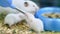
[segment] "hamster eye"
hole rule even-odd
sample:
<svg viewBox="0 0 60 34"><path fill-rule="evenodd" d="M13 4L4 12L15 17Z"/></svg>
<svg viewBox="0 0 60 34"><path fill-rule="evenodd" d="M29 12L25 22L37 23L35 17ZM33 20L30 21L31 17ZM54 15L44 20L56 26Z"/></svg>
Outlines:
<svg viewBox="0 0 60 34"><path fill-rule="evenodd" d="M24 6L27 7L28 7L28 2L24 2Z"/></svg>

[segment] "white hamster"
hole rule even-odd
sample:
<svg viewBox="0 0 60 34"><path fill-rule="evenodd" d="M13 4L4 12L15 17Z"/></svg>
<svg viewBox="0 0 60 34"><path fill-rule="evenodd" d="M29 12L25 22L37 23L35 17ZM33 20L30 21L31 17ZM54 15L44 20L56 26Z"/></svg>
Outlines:
<svg viewBox="0 0 60 34"><path fill-rule="evenodd" d="M42 26L44 26L42 20L35 18L32 14L28 13L26 13L26 18L25 18L27 22L27 23L30 27L30 28L34 30L38 33L41 33L39 32L44 31L44 27Z"/></svg>
<svg viewBox="0 0 60 34"><path fill-rule="evenodd" d="M12 25L17 23L24 19L24 15L21 13L17 13L19 14L9 14L5 17L4 22L4 24L8 24L9 26L13 26Z"/></svg>
<svg viewBox="0 0 60 34"><path fill-rule="evenodd" d="M25 0L27 1L23 0L20 0L16 1L18 0L13 0L12 4L13 4L18 8L23 10L29 13L34 14L39 8L39 7L35 2L31 1L27 0L29 1Z"/></svg>

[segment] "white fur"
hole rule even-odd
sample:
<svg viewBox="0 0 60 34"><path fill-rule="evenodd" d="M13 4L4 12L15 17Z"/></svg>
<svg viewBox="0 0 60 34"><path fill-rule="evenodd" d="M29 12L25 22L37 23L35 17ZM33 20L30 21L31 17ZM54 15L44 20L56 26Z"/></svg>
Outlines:
<svg viewBox="0 0 60 34"><path fill-rule="evenodd" d="M9 14L5 17L4 22L4 24L8 24L9 26L13 26L12 25L17 23L24 19L23 16L25 16L21 13L17 14Z"/></svg>
<svg viewBox="0 0 60 34"><path fill-rule="evenodd" d="M39 8L36 3L32 2L34 1L31 1L27 0L29 1L25 0L20 0L16 1L18 0L13 0L12 4L13 4L18 8L23 10L29 13L34 14ZM24 6L24 2L28 2L29 6L27 7ZM33 7L34 4L35 7Z"/></svg>
<svg viewBox="0 0 60 34"><path fill-rule="evenodd" d="M30 27L31 28L37 32L40 33L42 31L44 31L43 22L39 19L35 18L32 14L28 13L26 13L27 17L25 18L27 22L27 23Z"/></svg>

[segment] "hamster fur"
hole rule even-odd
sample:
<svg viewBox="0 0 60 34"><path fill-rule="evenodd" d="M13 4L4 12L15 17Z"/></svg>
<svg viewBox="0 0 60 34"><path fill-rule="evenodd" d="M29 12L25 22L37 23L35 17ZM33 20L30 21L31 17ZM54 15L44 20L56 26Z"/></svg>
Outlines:
<svg viewBox="0 0 60 34"><path fill-rule="evenodd" d="M26 19L27 23L30 27L31 29L35 30L38 34L42 31L44 31L44 27L42 26L44 26L42 20L35 18L32 14L28 13L26 13L26 17L27 15Z"/></svg>

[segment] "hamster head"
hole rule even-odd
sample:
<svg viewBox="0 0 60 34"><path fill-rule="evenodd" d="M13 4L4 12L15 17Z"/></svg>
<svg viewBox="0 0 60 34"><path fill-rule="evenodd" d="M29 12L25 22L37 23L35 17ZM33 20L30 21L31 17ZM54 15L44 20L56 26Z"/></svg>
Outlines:
<svg viewBox="0 0 60 34"><path fill-rule="evenodd" d="M30 13L34 14L39 8L34 2L30 1L25 1L24 4L24 10Z"/></svg>
<svg viewBox="0 0 60 34"><path fill-rule="evenodd" d="M36 4L32 1L27 0L29 1L25 0L20 0L16 1L18 0L13 0L12 4L18 8L30 13L34 14L39 8L37 5L38 4ZM17 2L17 3L16 4L16 2Z"/></svg>

